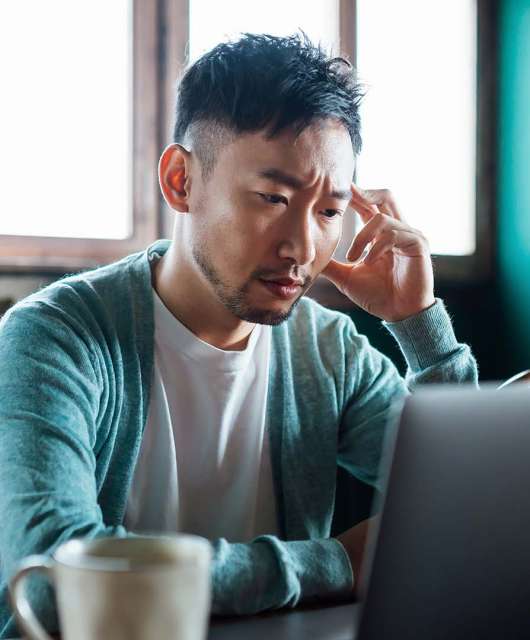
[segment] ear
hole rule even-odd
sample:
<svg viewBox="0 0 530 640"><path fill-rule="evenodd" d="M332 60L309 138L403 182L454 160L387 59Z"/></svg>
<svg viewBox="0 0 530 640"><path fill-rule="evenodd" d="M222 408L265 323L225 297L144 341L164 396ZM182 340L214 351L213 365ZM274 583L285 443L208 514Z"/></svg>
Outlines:
<svg viewBox="0 0 530 640"><path fill-rule="evenodd" d="M178 144L171 144L165 148L160 159L158 168L159 182L163 196L169 207L177 211L184 213L189 211L190 179L190 152Z"/></svg>

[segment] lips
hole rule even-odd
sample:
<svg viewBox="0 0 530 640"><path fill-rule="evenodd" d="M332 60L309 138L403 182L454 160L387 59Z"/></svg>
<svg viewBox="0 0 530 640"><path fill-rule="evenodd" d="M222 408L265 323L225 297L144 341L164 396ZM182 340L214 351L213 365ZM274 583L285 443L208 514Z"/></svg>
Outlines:
<svg viewBox="0 0 530 640"><path fill-rule="evenodd" d="M291 299L299 295L303 283L302 281L289 278L276 278L272 279L259 279L259 281L274 297L285 300Z"/></svg>
<svg viewBox="0 0 530 640"><path fill-rule="evenodd" d="M279 284L285 286L289 287L298 286L302 286L304 281L288 278L283 278L278 278L262 279L266 282L271 282Z"/></svg>

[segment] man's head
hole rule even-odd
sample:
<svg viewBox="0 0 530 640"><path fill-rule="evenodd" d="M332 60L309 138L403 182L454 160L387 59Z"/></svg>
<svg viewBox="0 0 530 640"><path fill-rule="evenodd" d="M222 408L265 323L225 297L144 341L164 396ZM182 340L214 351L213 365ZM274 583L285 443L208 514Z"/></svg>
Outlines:
<svg viewBox="0 0 530 640"><path fill-rule="evenodd" d="M340 238L343 214L348 203L355 156L361 145L358 107L363 93L350 64L340 58L331 59L301 35L285 38L248 34L235 43L220 44L191 66L179 85L174 142L165 150L160 163L160 184L169 206L188 215L175 240L186 253L205 283L225 308L240 319L276 325L288 316L295 303L329 261Z"/></svg>

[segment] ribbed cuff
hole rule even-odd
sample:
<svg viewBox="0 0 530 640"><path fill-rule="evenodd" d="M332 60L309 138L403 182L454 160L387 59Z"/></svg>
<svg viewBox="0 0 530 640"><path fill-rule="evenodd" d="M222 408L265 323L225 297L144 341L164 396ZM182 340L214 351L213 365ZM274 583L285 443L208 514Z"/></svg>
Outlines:
<svg viewBox="0 0 530 640"><path fill-rule="evenodd" d="M353 592L353 574L350 562L343 545L337 539L331 538L323 540L309 540L289 542L289 550L296 559L296 563L299 568L298 575L300 582L302 599L325 595L343 595Z"/></svg>
<svg viewBox="0 0 530 640"><path fill-rule="evenodd" d="M456 350L459 346L448 314L441 299L436 299L436 303L427 309L416 315L401 321L383 324L395 338L399 345L410 369L415 373L438 363Z"/></svg>

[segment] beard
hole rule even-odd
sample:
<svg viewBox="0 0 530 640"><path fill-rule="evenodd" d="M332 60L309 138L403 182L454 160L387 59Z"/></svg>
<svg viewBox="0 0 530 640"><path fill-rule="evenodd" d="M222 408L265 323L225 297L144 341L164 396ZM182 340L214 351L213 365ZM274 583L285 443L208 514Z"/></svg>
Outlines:
<svg viewBox="0 0 530 640"><path fill-rule="evenodd" d="M251 323L276 326L288 320L302 296L311 285L312 279L307 276L301 289L301 293L288 310L281 312L258 308L249 304L248 299L249 288L252 282L261 276L270 274L270 270L256 270L242 287L238 288L229 285L223 282L214 266L201 248L193 245L192 252L193 258L205 277L211 285L218 298L225 308L238 318Z"/></svg>

